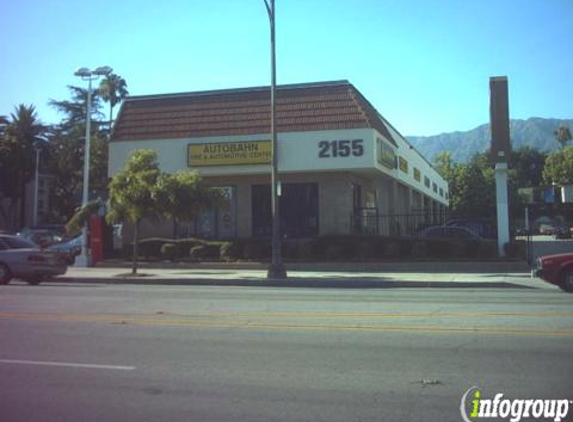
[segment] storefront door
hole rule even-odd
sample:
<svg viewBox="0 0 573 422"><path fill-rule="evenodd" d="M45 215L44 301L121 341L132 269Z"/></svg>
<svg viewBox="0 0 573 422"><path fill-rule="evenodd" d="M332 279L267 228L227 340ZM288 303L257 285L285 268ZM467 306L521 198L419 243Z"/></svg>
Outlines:
<svg viewBox="0 0 573 422"><path fill-rule="evenodd" d="M283 236L290 237L310 237L318 235L319 230L318 209L318 183L299 183L297 184L283 184L281 189L280 206L281 228ZM271 189L270 185L252 185L252 202L253 236L268 236L272 235Z"/></svg>

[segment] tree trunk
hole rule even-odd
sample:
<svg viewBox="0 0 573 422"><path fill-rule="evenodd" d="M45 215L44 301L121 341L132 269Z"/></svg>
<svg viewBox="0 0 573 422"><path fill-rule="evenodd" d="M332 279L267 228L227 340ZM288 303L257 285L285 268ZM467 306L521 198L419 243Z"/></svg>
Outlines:
<svg viewBox="0 0 573 422"><path fill-rule="evenodd" d="M138 253L139 231L139 227L140 221L139 219L135 221L134 228L134 236L133 255L132 270L132 274L137 274Z"/></svg>
<svg viewBox="0 0 573 422"><path fill-rule="evenodd" d="M114 106L112 104L110 99L110 107L109 124L109 136L108 134L109 139L111 139L111 135L113 122L113 110Z"/></svg>

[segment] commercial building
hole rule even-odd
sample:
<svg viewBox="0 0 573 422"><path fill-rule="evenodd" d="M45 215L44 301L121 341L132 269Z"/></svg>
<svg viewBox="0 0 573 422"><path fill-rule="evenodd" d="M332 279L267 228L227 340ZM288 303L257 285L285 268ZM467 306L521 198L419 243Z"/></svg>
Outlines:
<svg viewBox="0 0 573 422"><path fill-rule="evenodd" d="M278 86L277 92L278 166L281 184L280 192L281 222L285 237L299 237L359 233L395 234L401 229L379 222L378 216L423 211L429 220L448 207L448 188L446 182L388 121L383 118L363 95L348 81L328 82ZM198 220L183 226L174 226L172 222L143 226L143 236L170 235L195 235L216 238L263 236L271 234L270 137L270 92L268 87L161 95L129 97L124 101L115 125L109 151L109 172L110 178L122 168L136 149L152 149L157 151L161 169L171 173L183 170L197 170L211 186L222 188L229 203L220 209L206 211Z"/></svg>

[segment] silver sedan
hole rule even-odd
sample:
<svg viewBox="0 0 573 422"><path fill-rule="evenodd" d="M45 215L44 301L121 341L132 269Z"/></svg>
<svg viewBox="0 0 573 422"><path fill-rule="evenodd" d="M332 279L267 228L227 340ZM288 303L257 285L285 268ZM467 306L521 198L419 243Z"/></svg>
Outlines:
<svg viewBox="0 0 573 422"><path fill-rule="evenodd" d="M0 284L6 284L13 278L23 279L31 284L38 284L44 279L58 275L65 274L67 268L64 256L58 252L40 249L38 246L27 240L17 236L0 234Z"/></svg>

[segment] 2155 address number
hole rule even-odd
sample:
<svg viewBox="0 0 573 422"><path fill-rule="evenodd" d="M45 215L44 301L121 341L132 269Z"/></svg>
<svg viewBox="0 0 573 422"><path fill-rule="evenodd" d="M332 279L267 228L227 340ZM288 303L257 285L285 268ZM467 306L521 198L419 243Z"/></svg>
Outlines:
<svg viewBox="0 0 573 422"><path fill-rule="evenodd" d="M356 157L364 155L364 147L362 139L357 139L355 140L344 140L322 141L318 144L319 149L318 158L345 157L354 156Z"/></svg>

